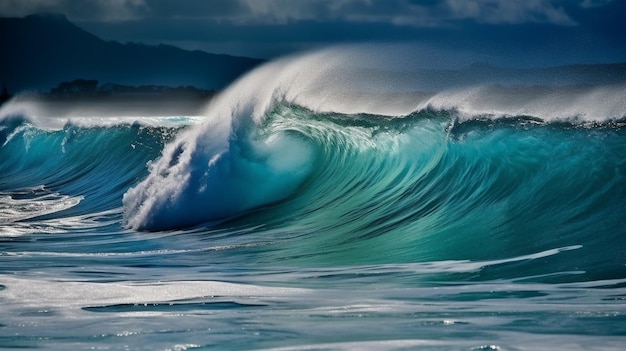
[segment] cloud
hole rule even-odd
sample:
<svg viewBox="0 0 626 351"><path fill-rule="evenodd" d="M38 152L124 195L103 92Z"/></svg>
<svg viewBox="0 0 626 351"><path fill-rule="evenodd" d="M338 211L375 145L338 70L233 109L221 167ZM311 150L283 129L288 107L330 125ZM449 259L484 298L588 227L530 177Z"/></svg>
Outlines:
<svg viewBox="0 0 626 351"><path fill-rule="evenodd" d="M557 4L565 0L527 0L523 1L501 0L301 0L234 0L230 1L214 0L93 0L89 1L77 0L0 0L0 14L7 16L22 16L33 13L48 12L65 13L71 20L86 21L117 21L151 19L165 20L178 19L200 19L216 23L278 25L306 21L321 22L376 23L386 23L400 26L429 27L448 26L459 21L471 20L477 23L497 24L548 23L559 25L572 25L576 23ZM583 0L580 7L591 7L606 4L608 0Z"/></svg>
<svg viewBox="0 0 626 351"><path fill-rule="evenodd" d="M561 25L575 25L576 23L565 12L562 7L557 7L548 0L528 0L522 1L500 0L446 0L452 18L463 19L472 19L479 23L498 24L546 23Z"/></svg>
<svg viewBox="0 0 626 351"><path fill-rule="evenodd" d="M366 42L417 42L452 48L496 52L516 52L515 57L527 52L543 52L560 58L566 50L596 57L610 56L622 61L624 56L623 34L626 29L622 16L626 7L626 1L606 0L346 0L0 0L0 16L21 17L29 14L46 12L62 13L83 28L107 40L136 41L153 44L161 43L184 44L185 48L261 57L270 57L295 51L339 43Z"/></svg>
<svg viewBox="0 0 626 351"><path fill-rule="evenodd" d="M580 4L579 6L583 8L587 8L600 7L607 5L613 1L611 0L583 0Z"/></svg>
<svg viewBox="0 0 626 351"><path fill-rule="evenodd" d="M302 0L298 1L280 0L239 0L247 12L244 16L248 16L247 20L270 23L285 23L306 20L322 21L377 22L391 23L402 26L414 26L421 27L446 26L456 21L465 20L472 20L478 23L500 24L547 23L559 25L572 25L576 24L565 12L562 7L556 6L551 0L527 0L523 1L497 0L391 0L384 1L368 0Z"/></svg>
<svg viewBox="0 0 626 351"><path fill-rule="evenodd" d="M2 16L19 17L37 13L61 13L66 15L73 20L119 21L139 18L143 12L147 7L144 0L92 0L88 1L76 0L0 0L0 13Z"/></svg>
<svg viewBox="0 0 626 351"><path fill-rule="evenodd" d="M236 20L241 23L251 22L273 24L281 24L306 20L317 21L376 22L392 23L401 26L431 27L447 26L456 21L465 20L472 20L478 23L499 24L548 23L559 25L572 25L576 24L562 9L549 0L528 0L522 1L500 0L341 0L302 0L298 1L280 0L239 0L242 11ZM584 0L597 2L607 0Z"/></svg>
<svg viewBox="0 0 626 351"><path fill-rule="evenodd" d="M207 0L197 1L199 0L145 0L146 7L143 14L146 18L157 19L205 19L219 22L227 20L229 21L240 16L246 12L246 7L239 1Z"/></svg>

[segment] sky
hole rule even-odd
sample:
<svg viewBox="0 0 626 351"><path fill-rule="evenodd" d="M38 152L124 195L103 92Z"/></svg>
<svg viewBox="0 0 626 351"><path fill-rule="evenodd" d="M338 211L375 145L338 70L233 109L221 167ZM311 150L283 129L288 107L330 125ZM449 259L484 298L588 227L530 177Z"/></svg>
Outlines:
<svg viewBox="0 0 626 351"><path fill-rule="evenodd" d="M300 51L340 44L361 43L397 43L438 50L452 55L471 56L503 65L545 65L567 63L602 63L626 61L626 1L620 0L221 0L0 0L0 17L20 17L35 13L62 13L79 26L106 40L152 44L164 43L184 48L251 57L272 58Z"/></svg>

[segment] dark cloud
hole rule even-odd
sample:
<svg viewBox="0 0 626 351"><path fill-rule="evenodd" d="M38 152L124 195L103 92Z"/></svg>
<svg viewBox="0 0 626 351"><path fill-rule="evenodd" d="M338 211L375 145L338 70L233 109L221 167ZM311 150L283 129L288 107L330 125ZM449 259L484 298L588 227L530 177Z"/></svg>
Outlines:
<svg viewBox="0 0 626 351"><path fill-rule="evenodd" d="M352 42L412 42L445 49L471 50L485 54L493 53L514 60L525 61L527 57L540 56L543 61L563 60L604 61L626 60L626 46L623 38L626 28L622 17L626 14L626 2L615 0L384 0L234 0L230 1L210 0L198 1L190 0L0 0L0 16L21 16L38 12L58 12L66 14L70 20L105 39L144 42L153 44L162 42L210 51L262 57L269 57L329 44Z"/></svg>
<svg viewBox="0 0 626 351"><path fill-rule="evenodd" d="M265 24L283 24L301 21L310 21L377 22L390 23L400 26L412 26L425 27L446 25L452 21L470 19L477 22L492 23L526 23L530 22L551 23L562 25L571 25L575 24L561 8L549 0L529 0L521 1L499 0L457 0L421 1L399 0L376 1L360 0L301 0L297 1L277 0L199 1L179 0L144 0L145 8L150 11L145 12L168 18L176 17L195 18L238 24L260 23Z"/></svg>
<svg viewBox="0 0 626 351"><path fill-rule="evenodd" d="M162 1L153 0L151 1L145 1L146 10L141 15L148 18L167 19L204 19L218 21L235 18L246 12L246 8L239 1L207 0L202 1L192 0L160 0Z"/></svg>
<svg viewBox="0 0 626 351"><path fill-rule="evenodd" d="M568 25L573 23L567 14L551 0L529 0L521 1L499 0L427 0L423 1L399 0L376 1L368 0L235 0L229 1L217 0L60 0L1 0L0 5L0 13L17 16L38 12L61 12L76 20L122 21L149 18L169 19L178 18L201 18L208 21L227 22L238 24L260 23L269 24L282 24L306 20L326 21L381 22L392 23L398 25L425 26L436 26L453 20L472 19L478 22L495 23L512 23L543 22ZM607 2L599 0L586 0L581 4L587 7L601 6Z"/></svg>
<svg viewBox="0 0 626 351"><path fill-rule="evenodd" d="M0 0L0 15L7 17L19 17L37 13L61 13L67 15L70 19L75 20L114 21L120 21L138 19L142 18L142 14L148 11L148 4L143 0L34 0Z"/></svg>

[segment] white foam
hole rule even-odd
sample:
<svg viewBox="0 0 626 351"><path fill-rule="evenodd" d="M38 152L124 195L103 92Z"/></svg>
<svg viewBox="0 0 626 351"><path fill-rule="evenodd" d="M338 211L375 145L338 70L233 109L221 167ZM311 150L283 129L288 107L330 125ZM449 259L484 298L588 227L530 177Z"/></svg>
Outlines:
<svg viewBox="0 0 626 351"><path fill-rule="evenodd" d="M19 193L0 193L0 225L11 223L54 213L71 208L79 204L83 200L83 196L77 196L73 197L54 192L43 191L33 192L26 191L24 194L20 194L23 198L15 197Z"/></svg>
<svg viewBox="0 0 626 351"><path fill-rule="evenodd" d="M41 105L35 100L21 100L19 96L7 102L0 107L0 122L13 118L23 118L37 127L46 130L60 130L69 125L73 125L86 128L95 127L107 127L137 124L145 126L153 126L176 127L197 124L202 122L206 117L202 115L147 115L143 116L131 115L125 115L123 111L119 111L116 115L107 114L102 111L81 111L59 115L55 115L45 109L45 105Z"/></svg>
<svg viewBox="0 0 626 351"><path fill-rule="evenodd" d="M68 281L48 279L32 279L1 276L0 283L6 287L2 291L3 304L19 310L30 309L43 309L53 307L57 309L79 309L85 307L91 307L130 304L149 304L173 302L196 299L206 299L214 297L219 297L223 299L236 299L240 298L255 299L305 295L309 290L298 288L269 287L247 284L241 284L216 281L173 281L102 283Z"/></svg>
<svg viewBox="0 0 626 351"><path fill-rule="evenodd" d="M580 123L589 122L605 122L626 117L626 102L624 95L626 84L621 85L593 85L581 87L568 87L550 88L546 86L511 87L501 86L486 86L468 87L443 91L420 103L415 107L416 111L428 108L459 111L460 120L466 120L481 116L505 117L530 116L538 118L546 122L565 121Z"/></svg>

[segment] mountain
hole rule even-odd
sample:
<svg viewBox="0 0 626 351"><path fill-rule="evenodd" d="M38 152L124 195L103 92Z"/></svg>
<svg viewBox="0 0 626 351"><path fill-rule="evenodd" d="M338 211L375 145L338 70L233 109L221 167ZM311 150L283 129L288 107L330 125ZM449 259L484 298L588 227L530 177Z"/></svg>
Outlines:
<svg viewBox="0 0 626 351"><path fill-rule="evenodd" d="M10 91L35 90L47 90L55 86L60 82L78 78L94 79L104 83L108 82L129 85L150 85L185 86L190 85L205 89L221 89L240 75L263 62L259 59L213 54L200 51L189 51L166 45L153 46L133 43L123 44L113 41L105 41L73 24L64 15L31 15L23 18L0 18L0 83L4 83Z"/></svg>

